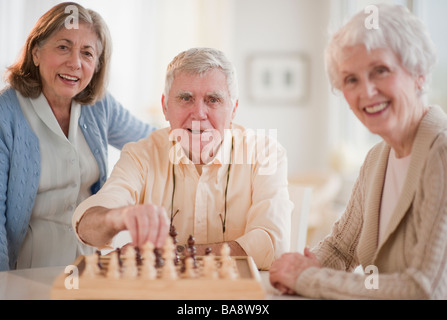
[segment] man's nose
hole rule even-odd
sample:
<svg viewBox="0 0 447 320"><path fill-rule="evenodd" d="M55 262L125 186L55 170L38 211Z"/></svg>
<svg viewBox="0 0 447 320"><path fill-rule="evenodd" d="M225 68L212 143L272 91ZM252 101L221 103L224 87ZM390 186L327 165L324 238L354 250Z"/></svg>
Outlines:
<svg viewBox="0 0 447 320"><path fill-rule="evenodd" d="M207 106L205 102L201 100L197 100L194 104L193 106L192 115L194 120L202 120L207 118Z"/></svg>

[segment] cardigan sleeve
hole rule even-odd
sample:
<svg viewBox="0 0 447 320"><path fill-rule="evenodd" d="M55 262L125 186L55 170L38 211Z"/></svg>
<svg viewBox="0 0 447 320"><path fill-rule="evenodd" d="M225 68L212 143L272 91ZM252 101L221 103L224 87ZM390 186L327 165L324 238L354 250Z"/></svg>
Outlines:
<svg viewBox="0 0 447 320"><path fill-rule="evenodd" d="M126 143L135 142L146 137L156 129L148 124L143 122L135 117L114 98L109 94L107 94L104 100L108 110L108 140L109 144L121 150Z"/></svg>
<svg viewBox="0 0 447 320"><path fill-rule="evenodd" d="M8 151L4 139L4 133L2 129L3 125L0 125L0 271L9 270L9 261L8 246L6 226L6 208L7 190L8 180L9 164Z"/></svg>
<svg viewBox="0 0 447 320"><path fill-rule="evenodd" d="M337 222L333 225L332 232L312 250L323 268L310 268L301 273L295 284L295 291L300 295L313 298L338 299L354 298L363 284L363 275L351 273L358 264L356 253L357 247L363 224L363 207L362 203L363 195L364 173L366 164L364 164L361 169L345 212Z"/></svg>
<svg viewBox="0 0 447 320"><path fill-rule="evenodd" d="M0 208L0 271L8 270L15 267L18 253L28 228L28 224L40 178L40 157L38 141L28 124L21 110L15 91L11 88L7 88L0 93Z"/></svg>
<svg viewBox="0 0 447 320"><path fill-rule="evenodd" d="M338 270L351 271L357 267L358 263L356 254L357 246L362 229L363 223L363 192L364 166L361 168L359 176L353 188L352 194L348 203L346 210L339 220L333 225L331 233L322 241L313 250L322 266Z"/></svg>

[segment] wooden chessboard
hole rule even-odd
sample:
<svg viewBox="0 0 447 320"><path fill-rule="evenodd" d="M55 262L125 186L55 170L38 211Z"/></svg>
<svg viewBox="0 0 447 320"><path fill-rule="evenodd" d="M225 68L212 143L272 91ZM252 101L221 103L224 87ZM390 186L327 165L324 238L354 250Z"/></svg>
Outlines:
<svg viewBox="0 0 447 320"><path fill-rule="evenodd" d="M153 280L147 280L140 277L133 279L110 279L105 276L110 256L100 256L100 262L103 266L101 273L93 278L84 276L85 256L80 256L74 263L78 273L76 287L73 280L74 274L70 272L60 274L53 283L51 294L51 299L77 299L88 300L93 299L97 300L130 299L137 300L141 299L148 300L250 300L265 299L265 294L257 268L251 257L234 257L238 278L233 280L227 279L207 279L200 277L200 271L198 271L199 277L192 279L183 279L178 269L179 279L175 280L167 280L158 278ZM203 257L197 257L198 269L200 270ZM67 287L72 289L67 289L66 282L72 283ZM219 256L214 258L218 260Z"/></svg>

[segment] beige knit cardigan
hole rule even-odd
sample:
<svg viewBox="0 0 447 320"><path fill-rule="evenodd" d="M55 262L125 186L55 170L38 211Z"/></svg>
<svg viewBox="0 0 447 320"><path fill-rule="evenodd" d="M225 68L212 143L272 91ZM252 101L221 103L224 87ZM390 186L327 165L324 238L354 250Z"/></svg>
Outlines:
<svg viewBox="0 0 447 320"><path fill-rule="evenodd" d="M381 198L390 148L385 142L379 143L369 152L361 169L346 210L329 235L313 250L324 268L309 268L297 279L295 289L299 295L316 298L343 299L447 299L447 115L438 107L432 107L422 121L419 127L412 151L411 162L401 195L386 231L385 238L379 246L378 241ZM358 265L362 265L364 269L369 266L377 267L374 273L364 274L351 273ZM377 284L379 289L371 288L371 284Z"/></svg>

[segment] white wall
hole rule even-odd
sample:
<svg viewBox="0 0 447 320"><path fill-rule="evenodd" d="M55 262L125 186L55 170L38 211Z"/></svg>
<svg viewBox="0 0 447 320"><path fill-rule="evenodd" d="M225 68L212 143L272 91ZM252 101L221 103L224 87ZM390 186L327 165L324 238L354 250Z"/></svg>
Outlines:
<svg viewBox="0 0 447 320"><path fill-rule="evenodd" d="M328 152L329 116L328 111L330 94L324 68L323 53L327 38L327 29L329 18L330 0L311 1L307 0L277 0L273 1L243 0L234 2L234 25L233 50L232 54L238 72L240 84L240 97L238 113L235 121L253 129L277 129L279 142L287 149L289 160L289 174L293 175L304 171L325 169L328 164ZM302 105L259 105L250 100L248 95L246 67L247 59L250 55L263 52L272 53L279 53L298 52L310 57L310 89L308 101Z"/></svg>

